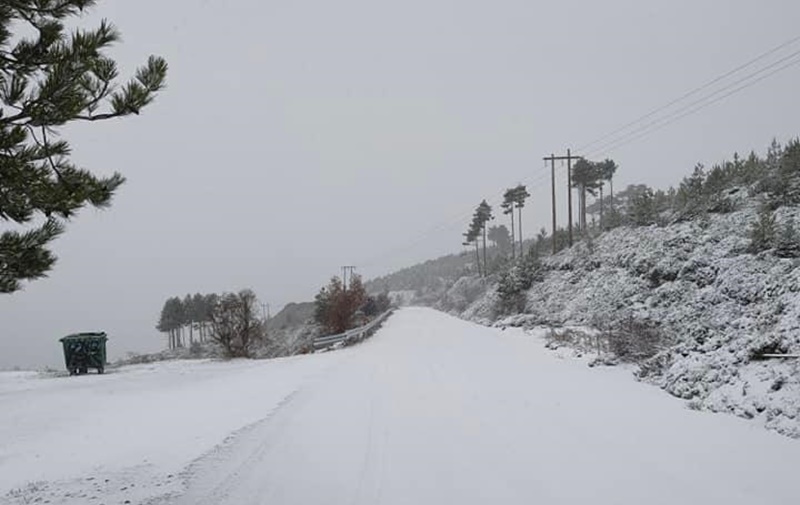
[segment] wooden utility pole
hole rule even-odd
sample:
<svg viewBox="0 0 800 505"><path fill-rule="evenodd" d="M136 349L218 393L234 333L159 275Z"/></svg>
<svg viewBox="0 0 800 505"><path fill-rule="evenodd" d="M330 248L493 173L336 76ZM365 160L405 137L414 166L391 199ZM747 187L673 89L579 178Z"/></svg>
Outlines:
<svg viewBox="0 0 800 505"><path fill-rule="evenodd" d="M571 174L572 160L582 159L582 156L573 156L568 148L566 156L556 156L553 154L549 157L542 158L546 161L551 161L552 202L552 230L553 253L557 253L556 238L557 225L556 216L556 201L555 178L555 160L561 161L566 160L568 165L567 181L568 191L567 195L568 203L568 222L569 246L573 247L573 233L572 210L572 179Z"/></svg>
<svg viewBox="0 0 800 505"><path fill-rule="evenodd" d="M551 237L553 254L556 254L557 250L556 231L557 222L556 217L556 196L555 173L555 157L554 153L550 156L551 166L551 174L552 196L552 233ZM545 157L545 162L547 159Z"/></svg>

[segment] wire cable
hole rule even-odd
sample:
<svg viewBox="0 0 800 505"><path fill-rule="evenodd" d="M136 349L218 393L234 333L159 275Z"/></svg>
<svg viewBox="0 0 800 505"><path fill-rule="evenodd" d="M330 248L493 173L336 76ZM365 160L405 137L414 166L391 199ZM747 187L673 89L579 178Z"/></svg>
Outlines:
<svg viewBox="0 0 800 505"><path fill-rule="evenodd" d="M657 114L702 91L750 66L779 51L799 41L800 41L800 34L762 53L754 58L715 78L660 106L626 124L583 145L577 149L578 152L582 151L619 133Z"/></svg>
<svg viewBox="0 0 800 505"><path fill-rule="evenodd" d="M606 154L663 128L683 118L698 112L730 96L746 89L778 73L800 63L800 58L796 58L785 63L789 59L800 55L800 50L736 82L687 105L669 115L649 123L626 136L604 145L589 154L588 157L593 157L599 154ZM780 62L785 64L757 78L751 80L750 78L772 68ZM727 92L713 99L709 99L726 91Z"/></svg>

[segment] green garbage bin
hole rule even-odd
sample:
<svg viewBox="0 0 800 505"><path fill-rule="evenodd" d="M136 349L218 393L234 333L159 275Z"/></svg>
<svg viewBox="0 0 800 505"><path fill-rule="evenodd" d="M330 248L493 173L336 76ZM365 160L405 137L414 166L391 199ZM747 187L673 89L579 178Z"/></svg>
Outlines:
<svg viewBox="0 0 800 505"><path fill-rule="evenodd" d="M100 375L104 372L106 361L106 345L107 337L105 332L94 332L92 333L81 333L69 335L59 339L63 346L64 355L66 367L71 375L83 374L87 373L89 368L96 369Z"/></svg>

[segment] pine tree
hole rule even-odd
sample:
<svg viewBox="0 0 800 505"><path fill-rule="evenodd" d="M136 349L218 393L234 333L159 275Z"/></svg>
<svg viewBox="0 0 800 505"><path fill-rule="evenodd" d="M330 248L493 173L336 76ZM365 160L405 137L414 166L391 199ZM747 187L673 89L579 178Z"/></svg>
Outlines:
<svg viewBox="0 0 800 505"><path fill-rule="evenodd" d="M156 329L160 332L165 333L171 336L171 330L169 322L169 304L167 300L162 308L158 321L156 325ZM172 346L171 338L169 338L168 346L171 350Z"/></svg>
<svg viewBox="0 0 800 505"><path fill-rule="evenodd" d="M173 349L180 346L179 334L179 330L182 324L182 313L183 309L181 300L177 297L172 297L167 300L162 308L156 327L159 332L167 333L168 337L168 348Z"/></svg>
<svg viewBox="0 0 800 505"><path fill-rule="evenodd" d="M22 282L44 277L57 260L47 246L64 231L64 223L85 206L108 207L115 192L125 179L117 173L109 177L99 177L70 162L71 147L59 135L61 129L70 123L99 121L136 114L153 101L156 93L164 88L167 66L163 59L152 56L127 84L119 86L117 64L105 53L120 37L116 29L104 20L95 30L66 31L66 20L76 17L96 4L96 0L17 0L0 3L0 145L0 220L33 227L24 231L6 231L0 234L0 293L9 293L19 290Z"/></svg>
<svg viewBox="0 0 800 505"><path fill-rule="evenodd" d="M204 308L204 297L199 293L197 293L192 296L191 304L194 324L198 332L198 339L201 343L205 342L205 331Z"/></svg>
<svg viewBox="0 0 800 505"><path fill-rule="evenodd" d="M494 219L491 206L484 199L479 205L476 211L477 222L483 236L483 263L484 277L487 272L487 224L490 220Z"/></svg>
<svg viewBox="0 0 800 505"><path fill-rule="evenodd" d="M523 244L522 221L522 209L524 206L527 199L530 195L525 185L519 184L513 191L513 195L514 203L518 212L518 221L517 219L519 230L518 236L519 244L519 253L521 259L523 255Z"/></svg>
<svg viewBox="0 0 800 505"><path fill-rule="evenodd" d="M613 177L618 167L614 161L610 159L606 159L596 165L598 176L600 195L600 225L601 229L606 229L604 210L604 197L603 193L605 181L608 181L610 185L610 196L612 207L613 205Z"/></svg>
<svg viewBox="0 0 800 505"><path fill-rule="evenodd" d="M515 188L508 188L504 194L504 200L500 207L503 209L503 214L510 215L511 223L511 231L512 259L514 259L516 255L515 253L516 249L515 228L514 210L515 194L514 195Z"/></svg>
<svg viewBox="0 0 800 505"><path fill-rule="evenodd" d="M630 219L633 224L637 226L647 226L657 223L658 213L655 195L651 188L645 187L642 192L632 197L629 214Z"/></svg>
<svg viewBox="0 0 800 505"><path fill-rule="evenodd" d="M777 169L776 178L777 183L773 189L772 196L774 207L796 205L800 202L800 140L792 140L785 148L781 154Z"/></svg>
<svg viewBox="0 0 800 505"><path fill-rule="evenodd" d="M581 158L577 161L572 170L572 186L578 189L579 203L579 229L585 231L587 226L586 213L586 206L587 193L594 195L600 184L602 173L597 164L593 163Z"/></svg>
<svg viewBox="0 0 800 505"><path fill-rule="evenodd" d="M683 179L680 184L677 193L677 203L679 208L691 215L693 215L705 208L706 200L704 189L706 178L705 167L701 164L697 164L694 169L692 175Z"/></svg>
<svg viewBox="0 0 800 505"><path fill-rule="evenodd" d="M476 256L476 266L478 275L481 276L482 272L479 248L479 243L478 238L480 234L480 224L477 212L473 214L473 218L467 231L463 235L465 238L464 246L469 246L474 244Z"/></svg>

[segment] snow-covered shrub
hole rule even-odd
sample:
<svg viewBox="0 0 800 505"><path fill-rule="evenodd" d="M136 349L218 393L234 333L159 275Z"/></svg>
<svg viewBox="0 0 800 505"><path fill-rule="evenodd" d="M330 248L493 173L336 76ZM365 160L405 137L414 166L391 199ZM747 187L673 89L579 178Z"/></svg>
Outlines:
<svg viewBox="0 0 800 505"><path fill-rule="evenodd" d="M750 233L750 241L749 252L756 253L766 250L771 249L774 245L776 233L776 219L773 213L768 206L763 206L759 212L758 219L751 224Z"/></svg>
<svg viewBox="0 0 800 505"><path fill-rule="evenodd" d="M667 335L666 331L651 321L636 318L630 314L626 315L596 314L592 320L592 326L597 329L598 347L613 355L615 359L622 362L637 363L644 363L674 344L673 339Z"/></svg>
<svg viewBox="0 0 800 505"><path fill-rule="evenodd" d="M601 353L605 350L605 346L598 333L585 328L553 328L552 326L546 336L546 347L550 349L557 349L563 347L568 347L580 351Z"/></svg>
<svg viewBox="0 0 800 505"><path fill-rule="evenodd" d="M776 242L775 255L782 258L796 258L800 257L800 237L796 231L794 219L790 216L780 229Z"/></svg>
<svg viewBox="0 0 800 505"><path fill-rule="evenodd" d="M497 314L504 315L519 313L525 309L527 292L534 283L543 279L541 263L532 249L529 254L500 275L496 290L498 298L496 309Z"/></svg>
<svg viewBox="0 0 800 505"><path fill-rule="evenodd" d="M671 344L671 340L666 336L662 330L652 323L635 319L631 316L618 322L603 330L601 338L608 342L608 350L622 361L639 363L651 358Z"/></svg>
<svg viewBox="0 0 800 505"><path fill-rule="evenodd" d="M451 288L447 290L435 306L440 309L450 312L452 311L461 312L467 309L470 305L481 297L486 292L486 281L479 277L469 276L465 276L456 281Z"/></svg>

